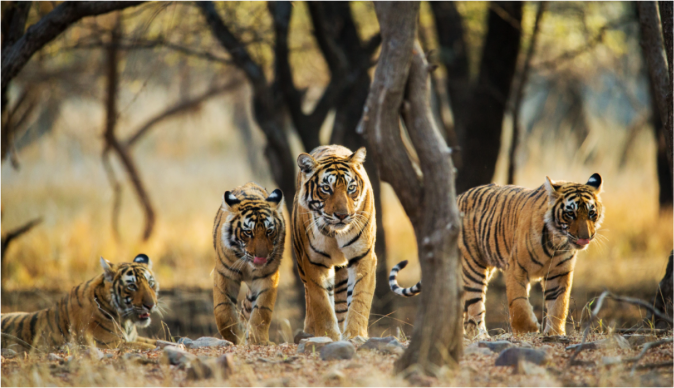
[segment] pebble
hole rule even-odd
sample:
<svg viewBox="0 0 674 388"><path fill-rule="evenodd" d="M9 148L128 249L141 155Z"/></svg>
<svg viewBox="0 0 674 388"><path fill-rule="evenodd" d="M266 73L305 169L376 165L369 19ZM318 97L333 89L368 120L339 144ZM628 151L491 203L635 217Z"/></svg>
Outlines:
<svg viewBox="0 0 674 388"><path fill-rule="evenodd" d="M2 357L4 357L8 359L11 359L17 356L18 354L17 352L11 349L3 348L2 347L1 353Z"/></svg>
<svg viewBox="0 0 674 388"><path fill-rule="evenodd" d="M544 351L535 349L512 347L501 352L495 362L495 366L513 366L518 364L519 360L527 361L539 365L547 364L551 360L551 356Z"/></svg>
<svg viewBox="0 0 674 388"><path fill-rule="evenodd" d="M328 344L333 342L331 338L327 337L312 337L310 338L302 339L299 344L297 349L297 353L312 353L320 350L324 346Z"/></svg>
<svg viewBox="0 0 674 388"><path fill-rule="evenodd" d="M183 337L178 340L178 344L183 344L187 349L208 348L220 348L227 347L232 345L232 343L226 340L220 339L213 337L202 337L196 340L192 340L186 337Z"/></svg>
<svg viewBox="0 0 674 388"><path fill-rule="evenodd" d="M162 352L162 361L169 364L174 365L183 365L187 363L196 359L196 356L193 355L174 346L166 346Z"/></svg>
<svg viewBox="0 0 674 388"><path fill-rule="evenodd" d="M514 344L508 341L479 341L478 343L478 347L485 348L487 348L493 352L498 353L499 353L504 350L509 348L514 347Z"/></svg>
<svg viewBox="0 0 674 388"><path fill-rule="evenodd" d="M376 350L383 351L387 344L393 341L398 341L394 337L391 336L387 337L376 337L370 338L363 344L359 348L359 350Z"/></svg>
<svg viewBox="0 0 674 388"><path fill-rule="evenodd" d="M345 360L352 359L354 356L356 351L355 347L351 342L345 341L338 341L336 342L330 343L322 347L320 351L320 355L322 360Z"/></svg>

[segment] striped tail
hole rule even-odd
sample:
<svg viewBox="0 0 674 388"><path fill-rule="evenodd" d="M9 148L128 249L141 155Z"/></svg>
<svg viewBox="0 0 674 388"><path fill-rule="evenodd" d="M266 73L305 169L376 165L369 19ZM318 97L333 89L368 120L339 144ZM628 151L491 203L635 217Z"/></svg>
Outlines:
<svg viewBox="0 0 674 388"><path fill-rule="evenodd" d="M392 291L397 294L401 296L410 297L417 295L421 292L421 280L415 285L411 287L407 288L401 288L398 284L397 280L397 276L398 272L407 266L408 262L407 260L401 262L394 266L390 273L389 280L389 285Z"/></svg>

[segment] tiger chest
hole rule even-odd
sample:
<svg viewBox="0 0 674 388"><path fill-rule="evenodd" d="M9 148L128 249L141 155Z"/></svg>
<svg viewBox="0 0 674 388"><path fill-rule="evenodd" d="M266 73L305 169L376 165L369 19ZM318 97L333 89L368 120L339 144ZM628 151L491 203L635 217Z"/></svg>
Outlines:
<svg viewBox="0 0 674 388"><path fill-rule="evenodd" d="M345 256L340 248L336 238L325 236L319 233L307 235L307 251L310 261L315 264L327 267L340 266L346 265L347 261Z"/></svg>

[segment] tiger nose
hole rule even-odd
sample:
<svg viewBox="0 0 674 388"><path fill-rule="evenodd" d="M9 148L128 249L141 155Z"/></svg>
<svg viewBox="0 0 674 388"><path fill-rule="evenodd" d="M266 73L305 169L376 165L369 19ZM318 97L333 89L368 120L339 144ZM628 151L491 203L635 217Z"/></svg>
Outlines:
<svg viewBox="0 0 674 388"><path fill-rule="evenodd" d="M335 211L334 216L341 220L343 220L348 217L348 213L340 213L336 212Z"/></svg>
<svg viewBox="0 0 674 388"><path fill-rule="evenodd" d="M142 305L149 311L153 311L151 310L153 309L155 305L154 302L151 302L147 303L147 302Z"/></svg>

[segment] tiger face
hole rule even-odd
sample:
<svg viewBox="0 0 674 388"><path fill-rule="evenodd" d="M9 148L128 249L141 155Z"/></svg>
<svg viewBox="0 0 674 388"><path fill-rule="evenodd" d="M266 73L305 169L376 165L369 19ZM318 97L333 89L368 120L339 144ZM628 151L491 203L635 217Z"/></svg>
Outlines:
<svg viewBox="0 0 674 388"><path fill-rule="evenodd" d="M146 254L138 254L132 263L113 264L101 257L100 261L104 272L105 285L110 287L110 292L112 304L122 318L130 321L138 327L146 327L151 323L150 313L157 311L157 294L159 286L151 270L152 263Z"/></svg>
<svg viewBox="0 0 674 388"><path fill-rule="evenodd" d="M364 174L363 164L367 150L363 147L345 157L331 155L316 159L309 154L303 153L298 156L297 162L301 172L301 182L299 200L301 205L313 213L316 227L321 231L328 234L345 233L350 229L353 223L359 216L358 212L366 193L365 181L361 178Z"/></svg>
<svg viewBox="0 0 674 388"><path fill-rule="evenodd" d="M283 239L283 233L282 208L281 203L283 196L281 190L276 189L267 197L263 196L259 190L253 190L237 193L226 191L223 197L223 208L229 213L228 220L223 237L226 246L235 253L238 259L243 260L256 269L270 264L276 256L279 244Z"/></svg>
<svg viewBox="0 0 674 388"><path fill-rule="evenodd" d="M591 176L586 184L556 182L547 177L545 184L549 199L549 208L545 218L546 222L557 234L567 238L575 249L582 250L586 248L593 239L603 220L604 215L603 208L599 195L602 189L602 177L596 173Z"/></svg>

